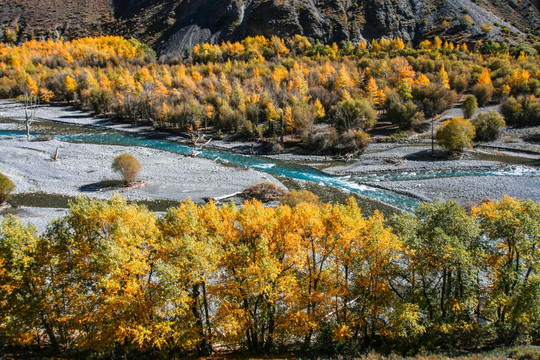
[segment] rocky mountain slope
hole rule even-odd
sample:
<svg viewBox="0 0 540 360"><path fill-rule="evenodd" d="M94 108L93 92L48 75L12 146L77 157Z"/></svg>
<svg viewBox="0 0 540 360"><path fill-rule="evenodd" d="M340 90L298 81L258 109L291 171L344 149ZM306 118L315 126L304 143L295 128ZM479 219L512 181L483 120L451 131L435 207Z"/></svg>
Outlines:
<svg viewBox="0 0 540 360"><path fill-rule="evenodd" d="M399 36L410 42L437 35L456 41L488 39L519 41L529 35L540 35L540 0L318 0L68 0L2 0L0 4L0 36L9 41L21 41L31 38L63 37L68 38L88 35L115 34L135 37L153 46L162 54L179 55L196 43L204 41L220 42L226 40L238 40L251 35L277 35L283 37L300 34L318 39L326 43L347 40L355 42L365 39Z"/></svg>

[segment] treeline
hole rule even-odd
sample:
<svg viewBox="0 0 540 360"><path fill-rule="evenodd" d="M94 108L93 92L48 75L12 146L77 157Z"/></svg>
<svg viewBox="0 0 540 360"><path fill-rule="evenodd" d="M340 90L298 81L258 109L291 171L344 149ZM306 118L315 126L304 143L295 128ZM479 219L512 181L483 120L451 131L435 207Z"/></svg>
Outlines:
<svg viewBox="0 0 540 360"><path fill-rule="evenodd" d="M473 52L464 44L443 43L439 38L424 41L416 48L411 48L400 39L382 39L355 45L348 43L325 45L298 35L289 40L256 36L234 43L195 45L187 59L166 57L156 60L152 50L135 41L116 37L87 38L68 42L31 41L18 46L0 45L0 97L36 97L43 102L56 101L74 102L99 114L111 114L135 124L145 122L160 128L186 130L212 129L224 132L233 132L247 137L270 138L291 135L308 149L351 153L364 147L368 139L364 132L374 126L379 112L403 130L422 128L426 121L454 104L462 93L469 92L475 95L479 106L508 100L504 108L507 124L512 125L538 125L540 120L536 114L540 106L540 61L537 48L496 43L476 44Z"/></svg>
<svg viewBox="0 0 540 360"><path fill-rule="evenodd" d="M125 356L137 354L178 356L194 352L202 354L225 349L258 353L293 350L354 354L373 349L411 354L419 351L464 350L517 342L540 343L540 204L509 198L483 204L468 213L453 201L422 204L414 214L397 215L385 220L378 212L366 219L353 199L343 205L308 203L267 209L255 200L238 207L231 203L221 207L183 202L160 217L140 206L128 204L118 196L109 201L79 198L71 204L68 215L51 223L43 235L9 215L0 225L0 338L3 346L48 349L78 356Z"/></svg>

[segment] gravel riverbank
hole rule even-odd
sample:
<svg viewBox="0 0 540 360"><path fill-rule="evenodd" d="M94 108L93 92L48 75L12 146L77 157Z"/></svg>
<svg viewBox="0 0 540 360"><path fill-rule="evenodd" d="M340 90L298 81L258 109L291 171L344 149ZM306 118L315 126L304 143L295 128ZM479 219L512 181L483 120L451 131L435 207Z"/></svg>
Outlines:
<svg viewBox="0 0 540 360"><path fill-rule="evenodd" d="M69 143L56 140L28 142L24 137L2 137L0 141L0 171L10 178L16 185L16 193L32 193L39 192L72 196L83 194L99 198L109 198L114 191L118 191L129 200L183 200L190 197L195 201L200 201L206 197L216 197L240 191L252 183L264 180L280 183L269 175L250 169L242 169L224 166L207 159L194 158L148 148L89 144ZM110 168L115 157L128 151L140 161L142 167L139 178L146 182L146 186L126 191L121 188L97 189L99 182L110 180L119 180L120 176ZM58 147L59 151L58 161L52 160Z"/></svg>
<svg viewBox="0 0 540 360"><path fill-rule="evenodd" d="M0 156L0 171L12 178L19 193L33 193L40 192L73 196L81 194L103 198L111 197L113 189L96 190L96 184L105 180L119 179L110 166L115 156L126 151L134 154L142 164L141 179L146 182L146 186L120 193L130 200L182 200L190 197L195 201L241 191L250 184L264 180L279 183L270 175L250 169L246 170L224 166L205 159L193 158L148 148L101 145L65 143L56 140L41 142L29 142L21 137L1 137L0 144L3 150ZM540 183L538 172L540 161L540 153L535 153L539 146L522 140L527 136L534 136L539 129L506 129L501 141L485 145L482 149L469 151L461 159L453 160L431 157L430 146L424 138L412 139L400 144L374 142L356 161L338 165L327 157L296 154L281 154L268 156L271 158L322 167L324 172L333 175L365 178L364 183L389 190L413 195L421 199L455 199L462 202L478 201L485 198L498 199L505 194L520 198L530 198L540 202ZM112 122L108 119L98 118L72 107L44 106L38 109L36 117L44 120L134 132L158 134L152 127L136 126ZM382 174L417 174L458 171L466 172L491 171L524 172L519 176L464 176L436 175L422 179L400 179L372 181L365 175ZM17 103L0 99L0 118L11 118L23 122L25 110ZM214 141L209 146L233 151L246 152L252 148L253 143ZM187 141L180 136L164 134L170 140ZM60 157L58 161L51 160L58 146ZM10 129L13 124L0 124L0 128ZM506 147L514 151L511 155L504 151ZM529 153L515 153L521 149ZM37 120L33 126L40 126Z"/></svg>
<svg viewBox="0 0 540 360"><path fill-rule="evenodd" d="M517 198L528 198L540 202L540 181L538 165L532 166L515 164L517 158L511 157L513 164L504 161L480 160L475 159L482 156L488 156L504 160L508 155L504 153L490 152L485 154L472 151L465 154L461 160L430 159L430 150L424 147L410 146L384 148L374 152L363 154L355 163L325 168L325 172L336 175L349 175L354 177L365 178L375 177L382 174L425 174L427 178L410 180L372 181L366 180L365 184L433 200L438 198L442 200L453 199L463 203L467 203L487 199L498 200L505 194ZM499 173L505 176L483 176L470 175L454 177L450 174L460 171L462 174L480 172ZM540 156L528 154L523 156L522 162L540 163Z"/></svg>
<svg viewBox="0 0 540 360"><path fill-rule="evenodd" d="M244 190L249 185L263 181L269 181L281 186L280 182L268 174L251 169L244 169L222 165L207 159L191 157L143 147L129 147L94 144L70 143L57 140L43 141L27 141L25 137L0 136L0 172L9 177L16 185L15 194L38 193L72 196L82 195L105 199L110 198L116 191L129 200L165 200L180 201L189 198L200 203L206 198L224 196ZM81 125L98 126L136 132L150 131L150 128L133 127L129 125L112 123L107 120L93 117L86 113L70 107L59 107L45 106L38 109L36 117L41 119ZM141 164L140 179L147 184L140 188L126 190L121 187L102 188L100 182L120 179L120 175L113 172L111 165L114 157L125 152L133 154ZM39 230L43 230L47 222L63 214L62 210L42 208L21 208L0 213L0 216L9 212L14 213L25 221L31 221L39 225ZM18 104L8 101L0 100L0 118L9 118L20 121L24 121L24 109ZM12 130L13 124L2 124L1 128ZM53 160L57 147L59 154L58 160ZM40 122L36 121L32 126L38 126ZM47 220L35 221L39 218Z"/></svg>

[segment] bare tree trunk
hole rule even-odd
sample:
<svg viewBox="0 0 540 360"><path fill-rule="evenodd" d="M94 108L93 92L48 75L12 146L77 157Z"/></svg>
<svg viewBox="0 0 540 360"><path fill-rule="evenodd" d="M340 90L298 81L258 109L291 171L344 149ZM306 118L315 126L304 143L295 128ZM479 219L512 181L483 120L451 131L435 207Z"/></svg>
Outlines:
<svg viewBox="0 0 540 360"><path fill-rule="evenodd" d="M25 95L24 101L25 113L25 120L27 140L31 139L30 138L30 126L35 116L37 104L38 104L38 100L36 96L34 99L34 96L30 95Z"/></svg>

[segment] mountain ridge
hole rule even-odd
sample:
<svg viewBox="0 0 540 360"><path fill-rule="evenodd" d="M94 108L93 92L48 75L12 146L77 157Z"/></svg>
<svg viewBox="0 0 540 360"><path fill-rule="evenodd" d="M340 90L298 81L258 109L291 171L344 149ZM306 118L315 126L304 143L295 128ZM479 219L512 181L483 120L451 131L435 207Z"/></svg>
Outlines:
<svg viewBox="0 0 540 360"><path fill-rule="evenodd" d="M11 0L0 3L0 38L7 42L23 41L33 38L70 38L108 34L134 37L154 47L161 55L182 55L188 49L200 42L238 41L248 36L258 35L288 37L298 34L313 38L325 43L348 41L356 42L383 37L400 37L407 41L417 42L423 39L438 36L448 40L457 41L493 40L515 42L534 39L540 32L540 0L366 0L362 1L348 0L125 0Z"/></svg>

